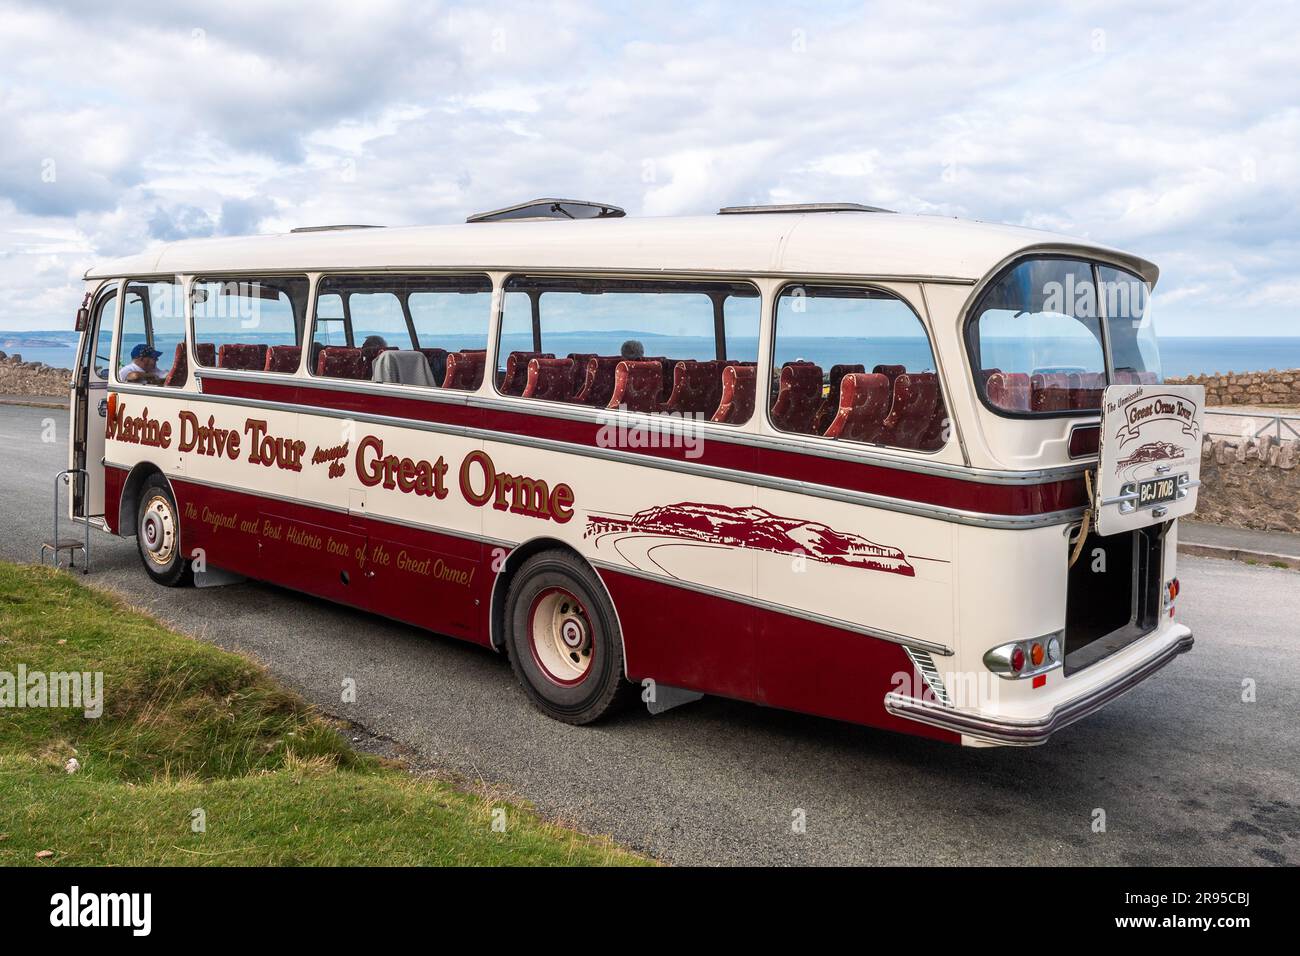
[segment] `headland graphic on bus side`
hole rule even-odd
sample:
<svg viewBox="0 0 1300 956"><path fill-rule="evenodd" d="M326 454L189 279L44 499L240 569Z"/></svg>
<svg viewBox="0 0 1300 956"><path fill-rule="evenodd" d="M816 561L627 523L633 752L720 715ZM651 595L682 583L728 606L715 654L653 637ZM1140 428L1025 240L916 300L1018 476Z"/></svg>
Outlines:
<svg viewBox="0 0 1300 956"><path fill-rule="evenodd" d="M667 536L694 540L709 544L751 549L802 557L812 561L915 576L915 571L902 550L874 543L858 535L838 531L818 522L779 516L757 507L731 507L715 504L682 502L677 504L648 508L630 516L601 515L589 517L584 538L614 533L620 537Z"/></svg>

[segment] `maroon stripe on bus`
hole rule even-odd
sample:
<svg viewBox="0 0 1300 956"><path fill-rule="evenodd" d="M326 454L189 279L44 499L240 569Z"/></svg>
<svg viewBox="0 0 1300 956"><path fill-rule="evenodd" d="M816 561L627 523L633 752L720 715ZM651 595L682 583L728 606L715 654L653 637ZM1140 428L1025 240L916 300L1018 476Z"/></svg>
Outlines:
<svg viewBox="0 0 1300 956"><path fill-rule="evenodd" d="M649 677L658 683L951 742L960 742L960 735L889 714L882 705L886 694L897 689L918 698L926 694L924 681L900 645L802 618L795 608L786 613L651 580L603 567L598 571L620 616L629 679L640 682Z"/></svg>
<svg viewBox="0 0 1300 956"><path fill-rule="evenodd" d="M710 435L701 439L694 458L682 447L646 448L620 446L618 450L655 458L694 463L776 478L813 483L834 488L984 514L1019 517L1048 513L1086 506L1086 491L1081 477L1026 484L1004 484L915 472L880 464L845 460L727 441ZM600 447L610 425L481 406L424 401L395 395L377 395L341 389L301 388L289 380L284 384L205 377L202 390L209 395L301 404L343 413L370 414L452 426L481 428L506 434L558 441L582 447Z"/></svg>

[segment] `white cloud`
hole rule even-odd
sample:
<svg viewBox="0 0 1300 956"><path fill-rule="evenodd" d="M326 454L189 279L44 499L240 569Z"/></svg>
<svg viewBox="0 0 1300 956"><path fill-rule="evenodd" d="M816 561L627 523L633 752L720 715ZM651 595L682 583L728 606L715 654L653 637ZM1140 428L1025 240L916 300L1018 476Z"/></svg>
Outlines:
<svg viewBox="0 0 1300 956"><path fill-rule="evenodd" d="M590 197L623 205L634 214L706 213L728 203L847 199L908 211L1028 224L1130 248L1162 265L1160 321L1178 332L1217 332L1226 318L1237 331L1289 333L1300 272L1300 110L1292 90L1300 70L1299 11L1280 1L1233 7L1204 2L1047 6L1027 0L975 5L873 3L785 10L760 5L688 4L365 3L38 3L0 0L0 121L6 131L0 171L0 328L62 326L79 299L74 278L96 257L124 254L177 235L277 229L322 222L442 222L542 194Z"/></svg>

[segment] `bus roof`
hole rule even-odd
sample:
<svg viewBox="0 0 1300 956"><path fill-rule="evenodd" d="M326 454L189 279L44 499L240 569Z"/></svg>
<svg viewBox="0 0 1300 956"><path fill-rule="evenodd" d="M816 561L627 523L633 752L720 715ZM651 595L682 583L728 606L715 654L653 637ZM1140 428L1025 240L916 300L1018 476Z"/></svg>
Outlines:
<svg viewBox="0 0 1300 956"><path fill-rule="evenodd" d="M1151 262L1115 249L1070 237L1018 227L959 219L874 212L840 211L831 212L499 222L410 227L349 229L173 242L142 254L99 264L87 272L86 278L200 273L409 269L626 271L630 272L827 275L889 277L975 282L1011 256L1034 249L1099 254L1131 269L1154 285L1159 271Z"/></svg>

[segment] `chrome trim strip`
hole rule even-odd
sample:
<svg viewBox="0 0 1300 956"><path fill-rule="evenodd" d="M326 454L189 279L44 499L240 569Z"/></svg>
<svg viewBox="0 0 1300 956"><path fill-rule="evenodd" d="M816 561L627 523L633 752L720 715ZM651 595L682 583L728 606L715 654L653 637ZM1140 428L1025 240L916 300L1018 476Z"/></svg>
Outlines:
<svg viewBox="0 0 1300 956"><path fill-rule="evenodd" d="M652 279L733 278L737 279L806 277L818 280L946 284L972 286L979 282L979 278L934 274L895 275L856 273L825 273L758 270L681 269L665 268L648 272L642 268L587 267L545 268L523 265L490 265L464 263L452 266L422 264L382 265L358 263L349 265L298 265L269 270L255 266L241 267L218 264L204 274L229 273L239 277L246 275L282 275L290 273L313 273L342 275L404 273L423 275L457 275L494 272L562 277L602 276ZM172 274L153 271L134 273L111 273L87 269L82 281L107 280L134 280Z"/></svg>
<svg viewBox="0 0 1300 956"><path fill-rule="evenodd" d="M725 443L778 450L815 457L887 467L891 469L994 484L1035 484L1080 477L1095 460L1026 471L982 468L907 456L902 450L882 454L868 446L850 448L817 441L739 430L739 427L695 419L689 423L695 434ZM200 368L194 371L195 379L207 377L228 381L251 381L256 383L346 392L519 413L557 419L601 424L613 417L609 411L564 403L552 403L458 391L349 380ZM651 423L668 433L676 434L686 427L685 423L663 416L630 412L622 412L628 422ZM170 394L155 387L140 394Z"/></svg>
<svg viewBox="0 0 1300 956"><path fill-rule="evenodd" d="M456 426L385 416L253 399L191 393L175 397L180 400L206 402L238 407L266 408L291 414L304 414L364 422L390 427L411 429L601 459L816 497L922 517L991 529L1019 530L1051 526L1080 520L1086 509L1082 507L1030 515L1000 515L932 505L790 479L754 474L720 467L666 459L619 450L581 445L466 426ZM157 397L157 390L119 385L115 391Z"/></svg>
<svg viewBox="0 0 1300 956"><path fill-rule="evenodd" d="M672 587L676 587L713 597L748 605L757 608L804 619L833 628L850 631L864 636L943 656L951 656L954 652L942 644L853 623L802 609L774 603L751 596L742 595L705 585L674 578L667 578L617 564L588 558L589 562L596 568L624 574Z"/></svg>
<svg viewBox="0 0 1300 956"><path fill-rule="evenodd" d="M1138 666L1076 699L1057 706L1045 717L1026 720L985 716L948 708L941 705L892 692L885 695L884 706L889 713L960 734L997 743L1018 746L1034 746L1044 744L1053 733L1095 712L1140 684L1181 654L1190 651L1195 641L1190 630L1183 628L1185 633Z"/></svg>

